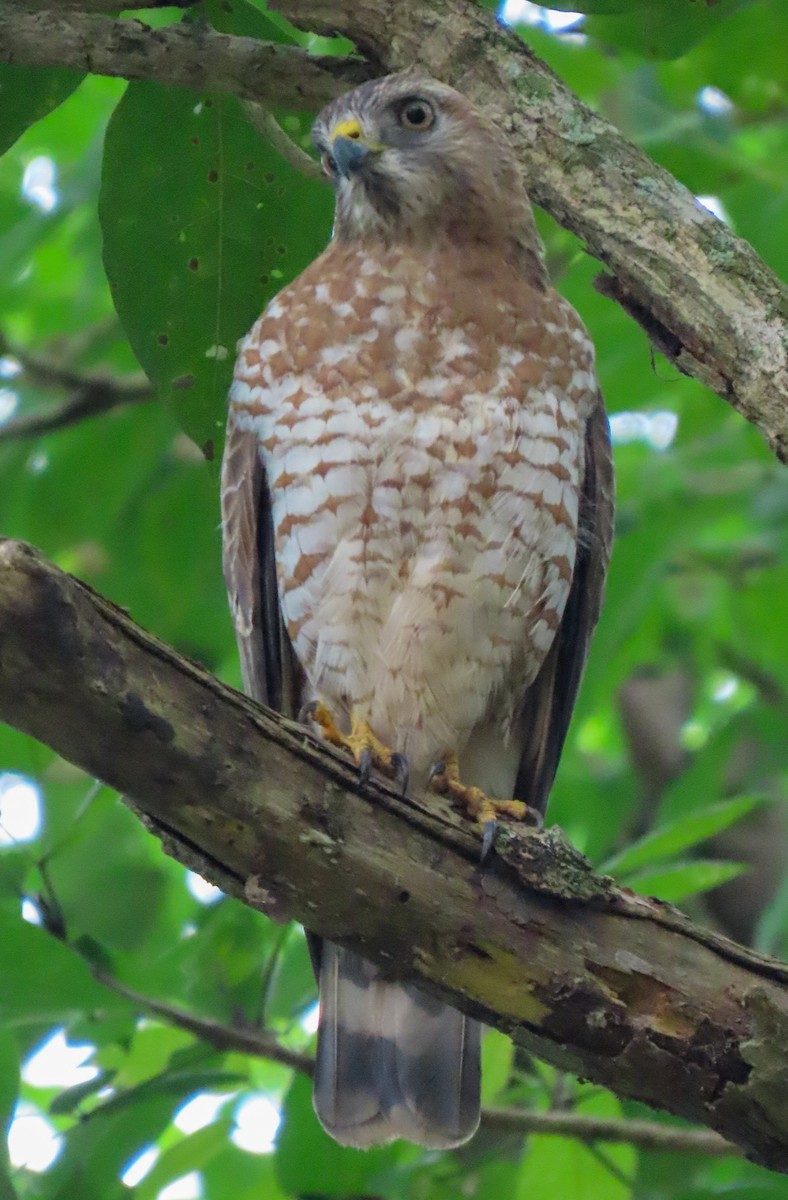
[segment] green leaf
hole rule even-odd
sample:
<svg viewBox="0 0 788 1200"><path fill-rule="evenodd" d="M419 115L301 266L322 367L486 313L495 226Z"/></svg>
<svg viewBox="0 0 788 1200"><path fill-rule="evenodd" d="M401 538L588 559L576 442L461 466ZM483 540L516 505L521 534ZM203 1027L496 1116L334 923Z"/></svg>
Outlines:
<svg viewBox="0 0 788 1200"><path fill-rule="evenodd" d="M130 84L108 126L99 209L104 241L104 260L116 308L135 353L183 428L211 459L221 444L237 339L244 335L269 299L322 249L329 235L331 203L328 189L302 177L253 131L234 97L202 96L153 84Z"/></svg>
<svg viewBox="0 0 788 1200"><path fill-rule="evenodd" d="M715 804L668 823L651 831L635 842L610 858L600 866L599 871L621 877L652 863L664 862L680 852L696 846L737 822L766 799L758 795L741 797Z"/></svg>
<svg viewBox="0 0 788 1200"><path fill-rule="evenodd" d="M177 937L180 927L168 910L171 893L181 894L174 877L179 870L163 863L163 854L135 818L113 793L107 790L96 795L86 805L83 799L76 800L81 815L58 839L46 837L49 878L58 901L68 914L69 935L73 941L87 937L84 947L87 954L99 960L107 953L152 949ZM113 846L111 859L102 851L107 844ZM64 798L63 808L72 813L71 804ZM123 879L123 888L117 886L118 875Z"/></svg>
<svg viewBox="0 0 788 1200"><path fill-rule="evenodd" d="M64 1115L72 1112L86 1100L105 1087L110 1085L114 1077L114 1071L99 1071L94 1078L68 1088L59 1093L52 1101L49 1106L49 1112L53 1115Z"/></svg>
<svg viewBox="0 0 788 1200"><path fill-rule="evenodd" d="M60 1022L91 1008L98 1010L127 1007L129 1003L94 981L86 965L78 956L43 930L21 919L0 914L0 1023L25 1022Z"/></svg>
<svg viewBox="0 0 788 1200"><path fill-rule="evenodd" d="M316 995L315 977L305 937L299 928L295 926L288 930L275 966L265 1005L266 1021L274 1021L278 1019L291 1020L293 1015L302 1012L315 1001Z"/></svg>
<svg viewBox="0 0 788 1200"><path fill-rule="evenodd" d="M733 862L703 860L678 863L660 870L647 871L626 878L625 885L640 894L672 903L676 903L691 896L708 891L736 877L749 869L747 865Z"/></svg>
<svg viewBox="0 0 788 1200"><path fill-rule="evenodd" d="M786 873L774 896L761 914L758 922L754 945L760 952L785 958L788 950L788 873Z"/></svg>
<svg viewBox="0 0 788 1200"><path fill-rule="evenodd" d="M488 1105L494 1102L498 1095L506 1086L510 1078L514 1054L514 1046L511 1038L497 1030L489 1029L484 1032L482 1043L482 1089L481 1096L483 1105Z"/></svg>
<svg viewBox="0 0 788 1200"><path fill-rule="evenodd" d="M170 1121L174 1109L185 1097L166 1094L141 1096L136 1103L119 1108L109 1105L95 1110L66 1132L62 1152L45 1177L45 1190L40 1194L48 1200L73 1200L78 1196L82 1200L114 1200L130 1195L119 1178L128 1163L159 1137Z"/></svg>
<svg viewBox="0 0 788 1200"><path fill-rule="evenodd" d="M63 102L79 85L84 77L84 73L63 68L31 68L14 65L0 64L0 154L4 153L29 127Z"/></svg>
<svg viewBox="0 0 788 1200"><path fill-rule="evenodd" d="M229 1142L204 1168L202 1173L206 1200L292 1200L280 1188L277 1182L273 1155L262 1156L245 1151Z"/></svg>
<svg viewBox="0 0 788 1200"><path fill-rule="evenodd" d="M228 1140L233 1124L231 1117L218 1120L181 1139L162 1154L143 1181L135 1189L134 1200L155 1200L161 1189L171 1182L193 1171L199 1171L209 1163L222 1151Z"/></svg>
<svg viewBox="0 0 788 1200"><path fill-rule="evenodd" d="M20 1063L19 1049L15 1037L9 1029L3 1027L0 1031L0 1144L5 1144L5 1133L16 1104L19 1087ZM3 1156L0 1152L0 1163Z"/></svg>
<svg viewBox="0 0 788 1200"><path fill-rule="evenodd" d="M630 1200L630 1189L619 1176L632 1177L638 1156L634 1147L624 1144L601 1147L604 1156L613 1166L615 1173L611 1172L596 1151L575 1139L536 1134L528 1139L519 1174L514 1200L567 1200L570 1196L586 1200ZM581 1113L604 1118L622 1119L622 1109L617 1099L608 1093L600 1093L583 1101L577 1110Z"/></svg>
<svg viewBox="0 0 788 1200"><path fill-rule="evenodd" d="M374 1190L370 1185L375 1175L397 1160L397 1150L393 1147L379 1148L363 1151L340 1146L323 1131L312 1108L311 1081L302 1076L296 1076L287 1094L282 1111L282 1122L276 1145L276 1170L279 1183L283 1191L299 1195L303 1193L335 1197L363 1195Z"/></svg>
<svg viewBox="0 0 788 1200"><path fill-rule="evenodd" d="M757 0L716 0L714 4L700 3L695 0L628 0L627 4L619 0L595 0L586 0L587 11L595 13L583 27L590 36L621 49L632 51L647 57L671 59L683 54L714 31L725 18L757 2Z"/></svg>

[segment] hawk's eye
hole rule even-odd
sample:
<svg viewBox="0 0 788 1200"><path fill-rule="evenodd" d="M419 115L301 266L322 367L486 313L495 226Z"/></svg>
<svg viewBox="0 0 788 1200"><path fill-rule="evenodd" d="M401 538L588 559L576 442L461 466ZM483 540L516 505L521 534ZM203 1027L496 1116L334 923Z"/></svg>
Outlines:
<svg viewBox="0 0 788 1200"><path fill-rule="evenodd" d="M430 128L434 122L435 116L434 111L428 102L419 98L411 98L404 103L400 111L399 121L403 127L410 130L424 131Z"/></svg>
<svg viewBox="0 0 788 1200"><path fill-rule="evenodd" d="M336 161L328 152L324 152L321 156L321 165L325 173L330 177L336 176L338 172Z"/></svg>

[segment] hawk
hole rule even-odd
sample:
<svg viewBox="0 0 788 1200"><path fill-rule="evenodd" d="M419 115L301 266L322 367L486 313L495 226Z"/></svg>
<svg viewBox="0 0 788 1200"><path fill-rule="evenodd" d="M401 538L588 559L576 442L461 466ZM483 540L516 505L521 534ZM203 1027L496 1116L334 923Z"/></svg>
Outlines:
<svg viewBox="0 0 788 1200"><path fill-rule="evenodd" d="M416 788L435 787L462 801L489 838L497 815L544 811L601 601L612 530L612 477L608 430L589 336L573 308L552 289L542 263L530 205L508 140L458 92L418 73L406 72L365 84L325 108L314 125L314 140L337 197L333 238L319 258L273 299L240 345L231 395L222 485L224 568L247 692L291 717L306 711L329 739L351 750L364 775L375 764ZM313 1101L321 1123L343 1145L366 1146L402 1137L435 1149L458 1145L472 1136L479 1120L480 1026L410 984L396 983L355 953L325 943L316 950L321 1008Z"/></svg>

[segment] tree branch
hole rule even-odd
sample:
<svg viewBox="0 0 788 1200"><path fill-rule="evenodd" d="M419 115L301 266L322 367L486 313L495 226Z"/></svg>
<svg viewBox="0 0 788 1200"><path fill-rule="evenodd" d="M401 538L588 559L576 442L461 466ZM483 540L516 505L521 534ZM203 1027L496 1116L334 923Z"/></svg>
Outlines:
<svg viewBox="0 0 788 1200"><path fill-rule="evenodd" d="M394 5L375 0L273 0L272 6L297 25L319 33L339 33L351 39L370 60L389 72L417 64L468 94L506 129L519 155L531 197L580 238L590 252L611 270L600 287L642 325L654 344L683 372L710 386L759 429L779 458L788 460L788 289L745 243L696 201L690 192L584 104L513 33L500 26L492 13L469 0L404 0Z"/></svg>
<svg viewBox="0 0 788 1200"><path fill-rule="evenodd" d="M751 248L694 200L689 191L588 108L511 32L500 28L491 13L467 0L403 0L394 6L382 0L277 0L276 7L289 19L314 31L348 36L369 61L313 57L294 47L277 46L180 24L153 31L141 23L57 12L6 12L0 14L0 61L32 66L68 66L87 71L224 92L254 100L314 109L372 74L418 65L462 89L507 130L521 157L531 196L583 241L589 252L609 267L599 287L641 324L655 345L680 370L711 387L758 428L777 456L788 462L788 291Z"/></svg>
<svg viewBox="0 0 788 1200"><path fill-rule="evenodd" d="M94 73L233 95L270 104L316 111L328 100L370 77L372 72L365 62L337 57L310 56L298 47L224 35L204 25L176 24L155 30L136 20L120 20L83 13L56 11L31 12L5 9L0 12L0 62L35 67L61 66Z"/></svg>
<svg viewBox="0 0 788 1200"><path fill-rule="evenodd" d="M117 407L152 401L156 393L144 373L124 377L114 377L104 373L79 373L52 360L29 352L9 343L0 331L0 354L15 359L30 381L41 386L65 389L71 393L63 403L45 411L21 415L0 424L0 443L36 437L65 427L91 417L101 415Z"/></svg>
<svg viewBox="0 0 788 1200"><path fill-rule="evenodd" d="M628 1143L643 1149L695 1154L713 1157L735 1156L740 1153L733 1145L714 1133L677 1127L644 1120L599 1118L568 1111L537 1112L516 1108L486 1108L482 1115L482 1125L488 1129L525 1133L535 1133L577 1138L587 1142ZM314 1070L314 1060L310 1055L286 1046L270 1033L239 1026L228 1026L214 1020L198 1016L180 1007L140 993L88 959L82 958L97 981L128 1000L137 1007L160 1018L163 1022L185 1030L221 1052L238 1052L270 1060L311 1077Z"/></svg>
<svg viewBox="0 0 788 1200"><path fill-rule="evenodd" d="M556 1111L535 1112L518 1109L490 1108L483 1111L481 1124L489 1129L570 1137L586 1142L627 1143L646 1150L696 1154L714 1157L724 1157L738 1153L732 1145L713 1133L664 1125L653 1121L630 1119L597 1118L580 1113Z"/></svg>
<svg viewBox="0 0 788 1200"><path fill-rule="evenodd" d="M270 104L316 109L342 91L375 74L416 65L461 88L507 130L519 155L532 198L577 235L610 272L599 285L643 326L654 344L683 372L712 387L758 429L781 460L788 462L788 290L748 245L694 200L690 192L579 100L514 34L498 26L492 14L468 0L275 0L285 17L318 33L341 34L353 40L369 61L310 57L300 49L223 35L201 27L176 25L154 31L139 23L72 13L4 11L0 16L0 61L41 67L55 65L228 93Z"/></svg>
<svg viewBox="0 0 788 1200"><path fill-rule="evenodd" d="M171 853L277 919L296 919L504 1031L549 1063L714 1129L764 1165L788 1172L788 968L693 925L675 909L634 895L597 876L555 829L539 835L510 826L502 831L493 860L480 869L478 838L439 798L402 797L382 783L361 788L354 766L293 723L254 704L134 625L127 615L21 543L0 542L0 718L51 745L57 752L135 800Z"/></svg>

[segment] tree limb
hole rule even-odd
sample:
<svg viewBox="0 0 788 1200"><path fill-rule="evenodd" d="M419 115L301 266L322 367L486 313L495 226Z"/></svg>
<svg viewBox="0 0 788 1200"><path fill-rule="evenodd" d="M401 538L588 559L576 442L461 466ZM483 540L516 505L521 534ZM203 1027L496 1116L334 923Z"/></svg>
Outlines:
<svg viewBox="0 0 788 1200"><path fill-rule="evenodd" d="M369 61L311 57L300 49L219 34L203 27L176 25L153 31L140 23L72 13L4 11L0 16L0 61L37 66L56 65L227 93L272 104L316 109L342 91L370 76L416 64L465 91L506 130L517 150L532 198L575 234L608 269L599 286L642 325L657 348L681 370L713 388L759 430L780 459L788 462L788 290L749 247L696 201L689 191L578 99L514 34L498 25L491 13L468 0L276 0L275 7L291 20L316 32L350 37Z"/></svg>
<svg viewBox="0 0 788 1200"><path fill-rule="evenodd" d="M297 25L319 33L343 34L384 71L396 70L417 64L471 96L507 131L519 155L531 197L580 238L590 253L610 268L599 289L622 305L643 327L656 347L683 372L710 386L759 429L779 458L788 460L788 290L751 249L695 200L690 192L584 104L514 34L500 26L492 13L469 0L402 0L394 5L375 0L273 0L272 6Z"/></svg>
<svg viewBox="0 0 788 1200"><path fill-rule="evenodd" d="M97 372L81 374L52 360L26 351L15 345L11 345L0 330L0 354L14 358L30 381L41 386L68 390L71 394L60 404L44 411L22 414L5 421L0 427L0 443L37 437L57 430L91 417L101 415L117 407L152 401L155 397L154 389L144 374L116 377Z"/></svg>
<svg viewBox="0 0 788 1200"><path fill-rule="evenodd" d="M486 1108L482 1115L482 1125L488 1129L524 1133L537 1133L576 1138L587 1142L628 1143L648 1150L695 1154L711 1157L725 1157L739 1154L738 1149L715 1133L678 1127L645 1120L600 1118L569 1111L539 1112L513 1108ZM181 1007L140 993L88 959L83 959L97 981L128 1000L137 1007L159 1018L165 1023L183 1029L221 1052L237 1052L267 1059L311 1077L314 1070L314 1059L308 1054L288 1047L270 1033L237 1025L228 1026L214 1020L198 1016Z"/></svg>
<svg viewBox="0 0 788 1200"><path fill-rule="evenodd" d="M353 949L513 1036L520 1044L559 1067L716 1130L762 1164L788 1173L788 967L697 927L672 907L643 899L596 875L555 829L539 835L510 826L502 831L493 860L480 869L478 838L439 798L402 797L382 783L361 788L354 766L293 723L257 706L137 627L125 613L46 561L28 545L0 542L0 716L133 799L174 855L278 920L297 919L316 932Z"/></svg>
<svg viewBox="0 0 788 1200"><path fill-rule="evenodd" d="M118 20L108 17L58 10L34 12L4 9L0 13L0 63L38 67L58 66L131 80L145 80L187 88L228 94L268 104L316 111L328 100L370 77L372 72L365 62L337 57L310 56L298 47L226 35L202 25L176 24L155 30L138 20Z"/></svg>

